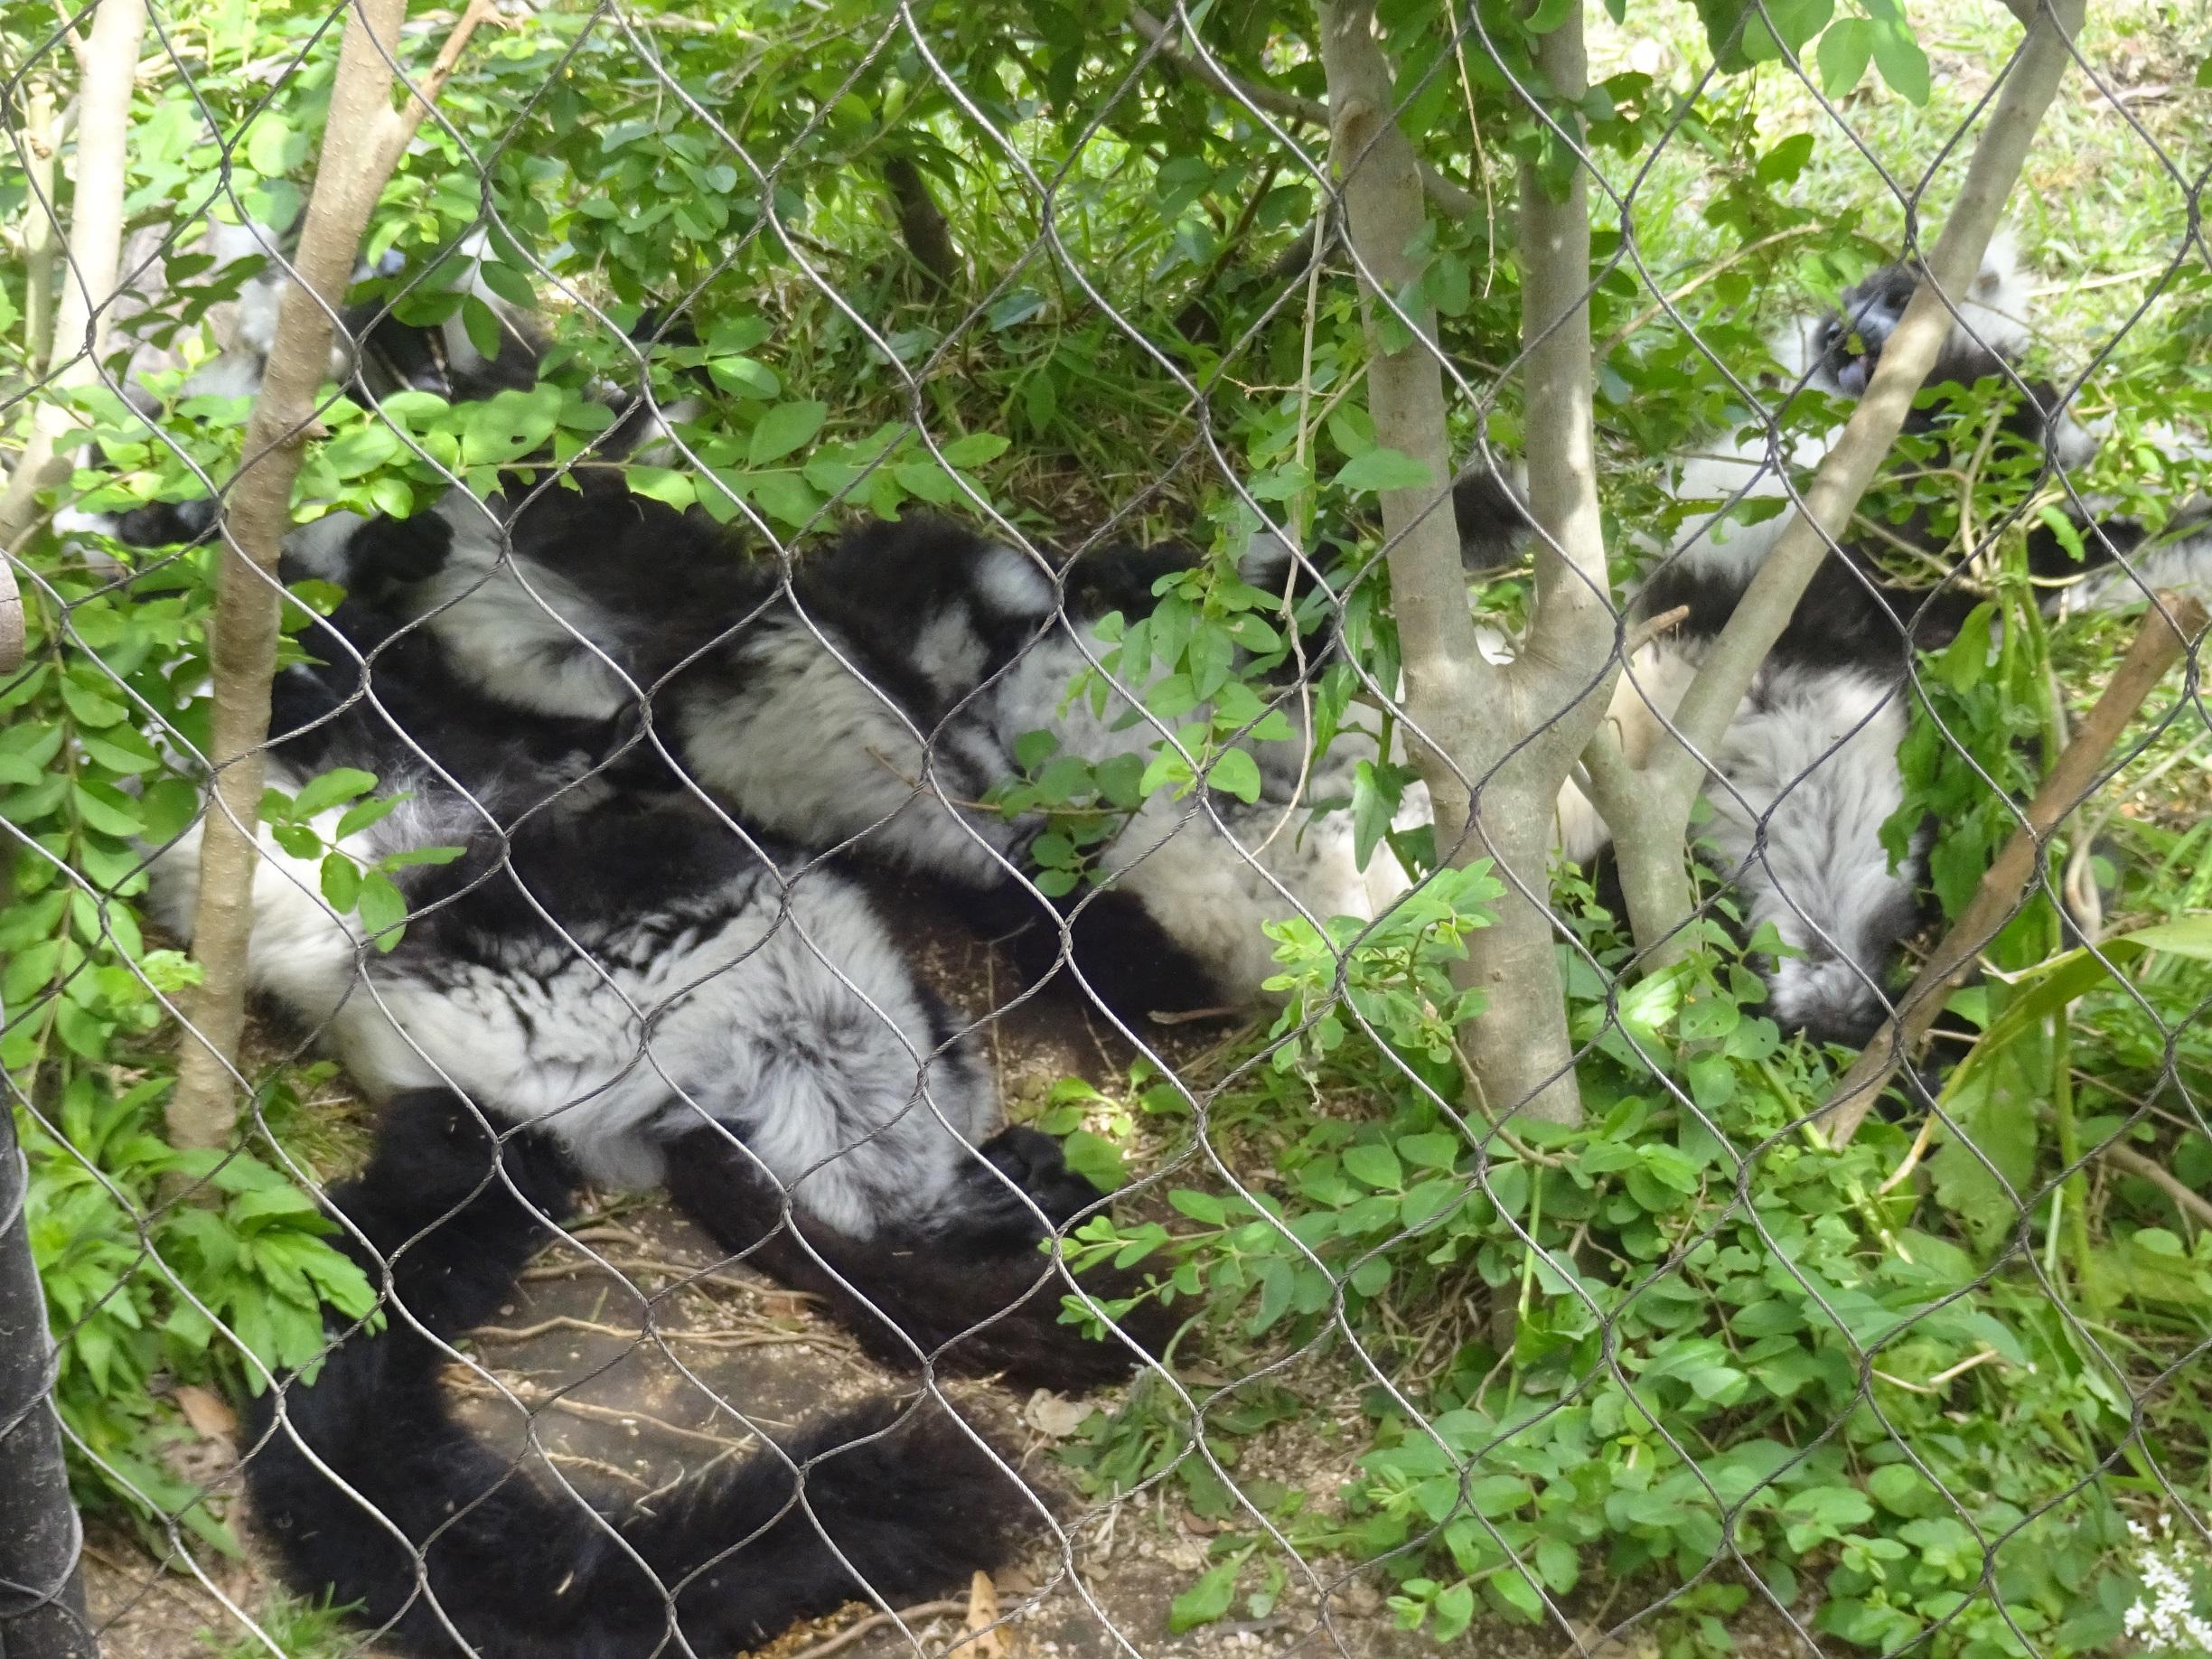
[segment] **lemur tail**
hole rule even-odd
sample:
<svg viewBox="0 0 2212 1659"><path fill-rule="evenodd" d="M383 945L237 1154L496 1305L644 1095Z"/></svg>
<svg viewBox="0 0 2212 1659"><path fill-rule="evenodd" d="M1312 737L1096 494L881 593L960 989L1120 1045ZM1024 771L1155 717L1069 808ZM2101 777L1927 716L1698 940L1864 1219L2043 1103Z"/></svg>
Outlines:
<svg viewBox="0 0 2212 1659"><path fill-rule="evenodd" d="M465 1646L486 1659L638 1659L669 1651L729 1652L764 1645L792 1623L868 1594L899 1605L942 1593L1007 1558L1024 1504L1018 1485L941 1407L882 1399L841 1411L789 1442L657 1495L648 1510L593 1509L546 1485L457 1423L439 1382L448 1340L491 1316L552 1224L573 1213L576 1178L549 1145L523 1132L496 1139L459 1096L430 1091L392 1103L370 1167L330 1199L350 1227L344 1245L375 1278L390 1271L385 1327L341 1335L312 1382L293 1375L253 1403L247 1486L295 1585L357 1607L399 1650L442 1658Z"/></svg>

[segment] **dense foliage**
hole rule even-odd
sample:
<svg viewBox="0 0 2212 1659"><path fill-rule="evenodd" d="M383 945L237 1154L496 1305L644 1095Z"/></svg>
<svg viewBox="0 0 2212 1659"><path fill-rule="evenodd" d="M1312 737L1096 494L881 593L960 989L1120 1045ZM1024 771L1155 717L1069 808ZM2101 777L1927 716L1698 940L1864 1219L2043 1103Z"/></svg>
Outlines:
<svg viewBox="0 0 2212 1659"><path fill-rule="evenodd" d="M1167 1479L1222 1528L1213 1561L1176 1604L1187 1627L1242 1608L1263 1617L1289 1580L1269 1526L1305 1551L1382 1561L1394 1607L1440 1639L1482 1617L1545 1617L1544 1598L1602 1619L1605 1580L1673 1600L1669 1639L1706 1650L1758 1590L1877 1651L2082 1653L2112 1640L2133 1595L2125 1523L2202 1488L2210 1422L2187 1369L2212 1334L2212 1243L2167 1189L2096 1160L2108 1142L2138 1148L2189 1188L2212 1182L2204 936L2152 925L2203 909L2202 773L2183 759L2125 811L2099 811L2052 853L2053 876L2107 876L2103 957L2085 956L2048 900L2023 913L1958 1005L1950 1124L1916 1150L1918 1118L1874 1125L1837 1152L1804 1120L1834 1079L1834 1054L1783 1040L1718 926L1691 960L1663 975L1622 977L1619 932L1571 872L1560 882L1579 943L1563 946L1591 1111L1583 1129L1542 1131L1487 1120L1451 1040L1457 1014L1443 964L1497 890L1486 871L1448 876L1366 933L1287 927L1279 939L1287 1014L1181 1083L1147 1069L1111 1097L1071 1084L1043 1105L1086 1169L1141 1174L1195 1154L1144 1188L1119 1223L1098 1222L1074 1247L1157 1268L1215 1382L1141 1385L1089 1422L1073 1460L1101 1491ZM636 486L802 554L854 513L989 514L1039 539L1176 532L1210 555L1100 641L1106 670L1140 688L1214 785L1256 789L1242 754L1219 745L1261 714L1242 680L1338 625L1356 667L1332 668L1317 697L1319 736L1386 719L1360 689L1396 681L1396 643L1371 542L1350 547L1342 603L1289 618L1234 567L1262 511L1307 545L1401 479L1365 409L1357 296L1341 258L1308 267L1326 134L1283 102L1323 97L1312 15L1262 0L1217 8L1202 24L1261 111L1156 52L1130 8L1052 0L919 8L915 33L875 2L624 9L557 4L475 42L378 210L365 257L398 256L360 295L491 341L473 282L550 315L559 346L548 386L457 409L420 393L370 415L336 399L296 497L303 519L339 507L405 513L524 453L572 454L607 416L589 394L599 377L699 400L680 466L635 469ZM33 1237L61 1342L62 1407L87 1499L227 1537L161 1454L180 1384L247 1384L319 1345L321 1306L359 1314L370 1288L326 1243L295 1177L345 1154L298 1104L314 1079L267 1050L249 1135L225 1157L177 1153L158 1132L191 970L136 910L145 851L183 831L197 800L187 756L204 736L205 551L154 558L42 530L21 548L33 652L0 689L1 1053L33 1162ZM1677 529L1653 458L1754 414L1767 306L1833 294L1884 256L1898 217L1849 143L1820 122L1778 52L1806 52L1825 95L1920 165L1962 117L1891 5L1704 5L1674 42L1674 69L1612 49L1580 113L1633 224L1602 205L1592 306L1611 528ZM220 281L193 250L210 213L289 230L322 134L335 39L319 5L204 0L166 7L160 54L140 78L128 212L150 249L135 329L179 359L155 391L209 348L202 320L249 271ZM2031 467L1910 482L1911 505L2007 526L1980 576L1992 623L1923 666L1907 760L1909 830L1933 811L1937 898L1955 911L2123 637L2111 624L2048 626L2026 583L2019 539L2062 498ZM1529 35L1565 14L1485 4L1455 46L1447 7L1384 5L1404 127L1474 207L1432 216L1418 251L1441 340L1462 381L1453 437L1465 453L1519 440L1515 172L1570 168L1514 80L1530 81ZM2199 425L2212 411L2201 271L2183 274L2089 398L2107 398L2119 432L2085 487L2170 503L2184 485L2135 437L2157 419ZM64 492L87 507L184 499L235 464L240 408L171 397L153 434L111 392L75 394L109 464ZM1000 799L1053 813L1045 886L1072 890L1111 820L1158 789L1189 790L1190 760L1141 734L1099 766L1038 738ZM0 260L0 387L11 398L38 380L23 261ZM1316 1438L1333 1391L1355 1379L1354 1431L1321 1437L1305 1485L1237 1474L1249 1448ZM1370 847L1391 830L1408 770L1365 767L1348 800ZM402 925L379 875L338 860L323 892L377 926ZM365 774L325 781L323 796L270 804L305 837L310 808L378 809ZM2202 736L2200 710L2148 719L2136 778ZM0 157L0 216L26 247L25 156ZM1527 603L1525 571L1480 595L1502 626ZM65 96L74 70L52 42L31 69ZM410 29L410 66L427 64L443 23ZM1726 75L1697 84L1681 63L1717 49ZM1308 1351L1328 1357L1326 1375L1262 1363ZM950 266L911 233L941 219Z"/></svg>

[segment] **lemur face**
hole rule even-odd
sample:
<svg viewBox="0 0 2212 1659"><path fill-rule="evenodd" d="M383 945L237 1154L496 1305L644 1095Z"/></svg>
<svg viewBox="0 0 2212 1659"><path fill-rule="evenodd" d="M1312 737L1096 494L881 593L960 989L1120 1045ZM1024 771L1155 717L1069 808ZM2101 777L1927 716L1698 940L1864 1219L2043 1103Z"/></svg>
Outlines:
<svg viewBox="0 0 2212 1659"><path fill-rule="evenodd" d="M1862 396L1878 363L1882 348L1901 320L1917 284L1916 272L1900 264L1883 267L1844 295L1839 314L1815 323L1812 344L1816 381L1825 380L1845 397Z"/></svg>
<svg viewBox="0 0 2212 1659"><path fill-rule="evenodd" d="M1900 261L1880 268L1844 294L1836 314L1815 323L1810 341L1814 381L1849 398L1862 397L1879 363L1883 348L1901 321L1921 276L1917 261ZM1955 301L1959 314L1926 380L1930 385L1954 381L1964 386L2003 372L2008 352L2018 348L2017 327L2003 314L2017 280L2009 247L1992 254L1969 293Z"/></svg>

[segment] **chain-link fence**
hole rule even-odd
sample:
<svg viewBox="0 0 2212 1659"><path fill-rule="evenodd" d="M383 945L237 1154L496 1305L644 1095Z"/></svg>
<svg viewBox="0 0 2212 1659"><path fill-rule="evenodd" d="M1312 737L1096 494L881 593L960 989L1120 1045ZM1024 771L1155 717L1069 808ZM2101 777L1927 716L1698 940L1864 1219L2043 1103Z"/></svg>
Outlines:
<svg viewBox="0 0 2212 1659"><path fill-rule="evenodd" d="M9 11L1 531L27 640L0 681L0 1051L12 1111L0 1195L0 1652L938 1654L1912 1650L1946 1655L2212 1651L2205 1373L2212 1326L2206 740L2196 650L2211 565L2203 20L2182 8L1447 6L633 5L96 2Z"/></svg>

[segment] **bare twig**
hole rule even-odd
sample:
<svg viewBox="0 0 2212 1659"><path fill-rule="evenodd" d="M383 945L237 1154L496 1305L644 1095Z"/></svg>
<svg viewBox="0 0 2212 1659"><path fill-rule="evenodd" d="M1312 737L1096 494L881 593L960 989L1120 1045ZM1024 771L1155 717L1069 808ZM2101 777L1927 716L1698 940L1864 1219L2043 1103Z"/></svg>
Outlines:
<svg viewBox="0 0 2212 1659"><path fill-rule="evenodd" d="M118 281L130 106L145 15L145 0L101 0L84 53L66 276L54 305L52 346L47 361L55 370L0 504L0 547L13 547L37 519L36 494L69 475L68 463L58 450L72 422L66 407L50 393L93 382L107 344L109 308ZM31 204L34 215L49 211L52 199L51 174L46 202Z"/></svg>
<svg viewBox="0 0 2212 1659"><path fill-rule="evenodd" d="M1937 1114L1932 1111L1924 1114L1920 1127L1906 1155L1898 1167L1876 1189L1876 1196L1885 1195L1908 1179L1925 1156L1932 1141L1935 1130L1940 1120Z"/></svg>
<svg viewBox="0 0 2212 1659"><path fill-rule="evenodd" d="M375 166L381 178L388 180L455 70L475 30L483 23L504 23L495 0L472 0L447 36L429 70L415 81L406 102L396 111L386 103L378 112L380 118L374 123Z"/></svg>
<svg viewBox="0 0 2212 1659"><path fill-rule="evenodd" d="M748 1332L686 1329L657 1325L649 1332L642 1326L622 1327L568 1315L556 1315L525 1326L481 1326L469 1333L473 1341L496 1345L527 1342L559 1330L618 1338L633 1345L647 1339L736 1347L794 1345L814 1345L819 1339L808 1334L779 1331Z"/></svg>
<svg viewBox="0 0 2212 1659"><path fill-rule="evenodd" d="M2163 1165L2115 1140L2104 1146L2097 1155L2127 1173L2153 1183L2170 1197L2180 1210L2202 1226L2212 1227L2212 1201L2184 1184Z"/></svg>
<svg viewBox="0 0 2212 1659"><path fill-rule="evenodd" d="M920 1604L892 1612L878 1612L869 1615L829 1638L790 1655L788 1659L827 1659L873 1632L893 1623L910 1624L948 1616L965 1614L969 1603L964 1599L946 1599Z"/></svg>
<svg viewBox="0 0 2212 1659"><path fill-rule="evenodd" d="M1646 645L1660 635L1672 630L1688 618L1691 613L1691 606L1683 605L1648 618L1627 632L1623 646L1623 657L1632 658Z"/></svg>
<svg viewBox="0 0 2212 1659"><path fill-rule="evenodd" d="M506 1382L503 1386L532 1414L546 1411L555 1411L587 1420L652 1432L672 1439L714 1447L717 1451L733 1452L749 1449L758 1437L737 1439L683 1426L651 1413L596 1404L550 1392L543 1386L524 1378ZM454 1381L453 1392L473 1397L504 1399L500 1388L471 1373Z"/></svg>
<svg viewBox="0 0 2212 1659"><path fill-rule="evenodd" d="M1894 1073L1926 1036L1950 989L1968 972L1979 954L2028 900L2042 869L2044 851L2051 836L2094 789L2113 749L2151 690L2207 623L2205 608L2197 600L2158 594L2123 662L2026 809L2023 820L1983 877L1971 901L1926 961L1911 987L1898 999L1896 1012L1869 1044L1823 1108L1826 1133L1833 1145L1848 1143Z"/></svg>
<svg viewBox="0 0 2212 1659"><path fill-rule="evenodd" d="M232 1133L234 1060L242 1026L258 821L282 592L276 573L280 544L290 523L290 496L330 365L333 327L369 217L401 155L476 25L492 13L485 0L474 0L402 111L390 106L404 0L360 0L348 13L314 185L260 391L247 429L240 468L226 495L215 613L210 633L211 800L201 848L192 948L203 978L187 1003L189 1034L166 1117L171 1138L180 1147L224 1146Z"/></svg>

